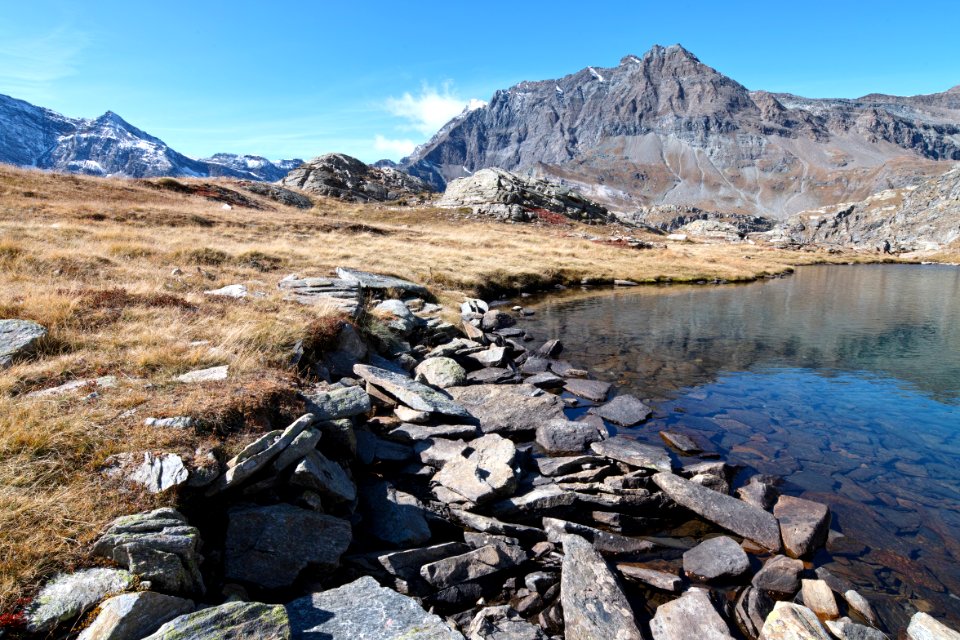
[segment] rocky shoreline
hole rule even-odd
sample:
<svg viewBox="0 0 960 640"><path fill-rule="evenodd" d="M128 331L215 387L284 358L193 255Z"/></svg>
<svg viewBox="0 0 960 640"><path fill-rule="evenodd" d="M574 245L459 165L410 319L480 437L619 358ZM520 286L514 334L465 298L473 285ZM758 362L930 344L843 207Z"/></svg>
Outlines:
<svg viewBox="0 0 960 640"><path fill-rule="evenodd" d="M10 615L6 636L100 639L247 638L360 638L633 639L864 639L905 637L915 640L960 638L928 614L917 612L906 629L886 629L866 599L844 580L810 560L832 537L827 506L778 493L778 478L757 475L735 488L732 468L684 434L663 432L664 447L641 444L629 434L652 415L648 406L562 359L563 344L555 337L541 343L521 327L528 310L469 299L462 304L458 326L444 321L423 286L343 269L339 279L285 279L280 283L297 303L332 297L353 315L374 318L380 330L363 337L351 322L342 322L334 345L323 353L295 353L296 367L318 383L301 391L304 412L284 428L263 434L228 461L211 452L188 463L173 454L145 452L112 462L108 473L154 492L176 491L178 506L117 518L90 549L103 565L52 578L26 608ZM191 428L189 415L158 420L158 428Z"/></svg>

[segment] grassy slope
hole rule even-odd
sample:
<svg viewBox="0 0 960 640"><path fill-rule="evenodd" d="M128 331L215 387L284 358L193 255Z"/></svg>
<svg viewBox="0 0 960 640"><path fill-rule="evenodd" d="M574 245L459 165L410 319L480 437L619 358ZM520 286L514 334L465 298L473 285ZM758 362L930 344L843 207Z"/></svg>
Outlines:
<svg viewBox="0 0 960 640"><path fill-rule="evenodd" d="M664 249L639 251L571 236L598 230L568 226L537 227L462 220L448 212L323 202L309 212L288 208L260 199L266 210L223 209L220 203L149 186L141 182L76 177L0 168L0 317L34 319L52 330L40 356L0 373L0 609L5 610L47 573L85 561L82 551L109 518L176 498L144 496L104 480L97 470L107 456L124 451L176 451L189 458L198 447L222 446L229 454L243 438L225 436L262 429L291 412L291 390L298 383L286 364L290 348L299 337L321 340L330 332L329 312L282 301L275 286L285 274L325 275L338 265L394 274L430 285L447 302L459 301L463 294L594 278L626 278L640 281L713 279L741 280L789 269L791 265L850 257L813 253L789 253L760 247L681 244ZM120 377L120 385L88 400L85 392L44 399L28 399L24 394L68 381L110 374ZM225 382L194 386L173 384L172 377L190 369L230 363L230 378ZM141 425L146 416L203 416L205 427L191 433L157 431ZM242 281L264 296L241 301L210 299L202 291Z"/></svg>

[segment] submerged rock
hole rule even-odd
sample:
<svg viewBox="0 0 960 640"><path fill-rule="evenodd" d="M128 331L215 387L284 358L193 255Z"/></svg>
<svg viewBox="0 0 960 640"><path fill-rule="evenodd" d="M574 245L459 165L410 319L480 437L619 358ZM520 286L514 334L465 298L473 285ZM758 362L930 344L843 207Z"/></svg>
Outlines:
<svg viewBox="0 0 960 640"><path fill-rule="evenodd" d="M716 492L684 479L670 473L659 473L653 476L654 482L675 502L723 528L754 541L772 551L778 551L780 547L780 528L776 519L769 513L735 498Z"/></svg>
<svg viewBox="0 0 960 640"><path fill-rule="evenodd" d="M561 539L564 554L561 573L561 596L565 627L564 631L566 640L593 640L609 638L619 640L639 640L643 637L636 623L634 614L618 581L605 561L588 541L577 535L565 534Z"/></svg>
<svg viewBox="0 0 960 640"><path fill-rule="evenodd" d="M627 427L633 426L647 420L652 414L652 410L640 400L631 395L623 394L616 396L609 402L595 409L594 413L617 425Z"/></svg>
<svg viewBox="0 0 960 640"><path fill-rule="evenodd" d="M359 640L363 639L390 640L463 640L463 636L449 627L441 618L426 611L413 599L381 586L371 577L362 578L337 588L312 594L289 603L286 608L294 638L310 638L336 640Z"/></svg>
<svg viewBox="0 0 960 640"><path fill-rule="evenodd" d="M781 496L774 508L774 516L778 519L784 547L788 555L798 558L809 555L824 545L829 532L830 518L829 508L822 504L789 496Z"/></svg>

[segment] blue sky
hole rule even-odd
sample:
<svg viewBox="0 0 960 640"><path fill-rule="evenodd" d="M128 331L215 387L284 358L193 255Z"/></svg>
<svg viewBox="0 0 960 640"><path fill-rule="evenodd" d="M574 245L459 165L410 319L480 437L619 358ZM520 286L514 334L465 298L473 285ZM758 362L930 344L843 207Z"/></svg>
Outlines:
<svg viewBox="0 0 960 640"><path fill-rule="evenodd" d="M960 4L953 2L721 2L583 2L551 1L413 2L169 1L91 0L82 3L53 0L4 1L0 15L0 92L74 116L93 117L109 109L186 154L197 157L219 152L252 153L271 157L311 157L332 151L344 151L367 161L400 156L413 145L423 141L472 99L487 100L494 91L522 81L559 77L589 66L614 66L626 53L641 55L654 44L681 43L708 64L751 88L790 92L812 97L854 97L872 92L912 94L942 91L960 83Z"/></svg>

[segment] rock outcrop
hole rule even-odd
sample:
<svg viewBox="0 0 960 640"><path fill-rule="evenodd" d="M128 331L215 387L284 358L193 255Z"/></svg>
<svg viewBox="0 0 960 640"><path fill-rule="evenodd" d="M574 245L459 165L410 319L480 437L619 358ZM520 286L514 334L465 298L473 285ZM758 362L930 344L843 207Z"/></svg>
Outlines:
<svg viewBox="0 0 960 640"><path fill-rule="evenodd" d="M397 169L386 167L373 167L345 154L332 153L311 160L290 171L281 181L281 185L296 187L313 194L354 202L384 202L412 198L420 198L433 190L430 185Z"/></svg>
<svg viewBox="0 0 960 640"><path fill-rule="evenodd" d="M551 221L551 214L583 222L605 222L613 219L606 208L583 196L573 189L541 178L527 177L496 168L480 169L475 174L449 182L437 205L443 208L453 209L468 208L476 215L518 222Z"/></svg>

